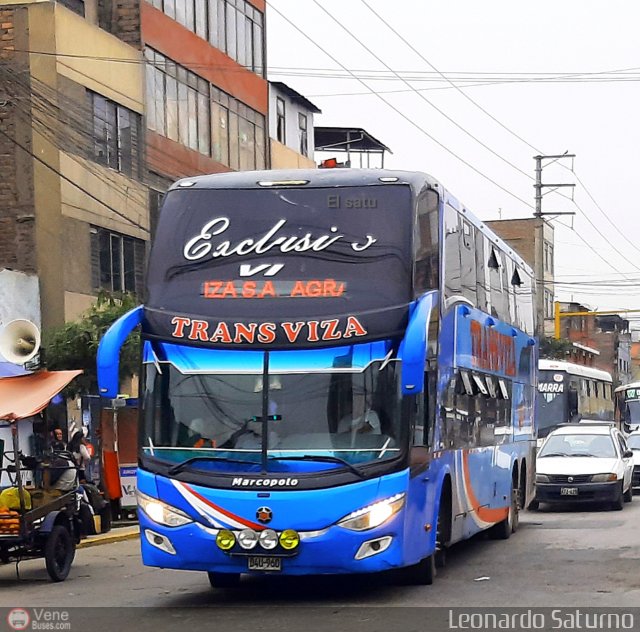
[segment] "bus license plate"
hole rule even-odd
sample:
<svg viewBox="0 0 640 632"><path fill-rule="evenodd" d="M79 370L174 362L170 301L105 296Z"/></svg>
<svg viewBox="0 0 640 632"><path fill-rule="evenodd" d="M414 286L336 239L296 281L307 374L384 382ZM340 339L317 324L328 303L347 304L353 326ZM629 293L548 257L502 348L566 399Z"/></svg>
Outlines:
<svg viewBox="0 0 640 632"><path fill-rule="evenodd" d="M252 571L263 571L276 572L282 570L282 559L278 557L252 556L248 558L248 570Z"/></svg>
<svg viewBox="0 0 640 632"><path fill-rule="evenodd" d="M570 496L577 496L578 494L578 488L572 487L574 488L566 488L566 487L560 489L560 493L561 495Z"/></svg>

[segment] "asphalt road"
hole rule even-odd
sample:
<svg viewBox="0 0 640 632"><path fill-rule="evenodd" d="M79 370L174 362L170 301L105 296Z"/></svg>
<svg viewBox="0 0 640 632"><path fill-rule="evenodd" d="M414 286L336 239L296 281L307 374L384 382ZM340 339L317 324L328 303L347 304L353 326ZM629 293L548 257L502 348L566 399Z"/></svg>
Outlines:
<svg viewBox="0 0 640 632"><path fill-rule="evenodd" d="M436 629L427 623L430 616L423 606L467 607L506 606L547 607L639 606L640 602L640 497L620 511L576 507L522 513L519 531L506 541L492 541L480 536L453 548L449 553L446 568L440 571L433 586L409 586L390 575L335 578L249 578L237 589L211 590L205 574L144 568L140 561L137 541L115 543L79 550L70 575L65 583L49 583L42 560L22 562L18 581L14 566L0 566L0 607L65 607L90 606L106 608L91 615L89 619L136 621L136 630L186 629L191 623L199 625L201 616L218 622L217 630L310 630L389 630ZM136 610L119 610L127 606L151 608ZM439 618L445 617L444 611L436 611Z"/></svg>

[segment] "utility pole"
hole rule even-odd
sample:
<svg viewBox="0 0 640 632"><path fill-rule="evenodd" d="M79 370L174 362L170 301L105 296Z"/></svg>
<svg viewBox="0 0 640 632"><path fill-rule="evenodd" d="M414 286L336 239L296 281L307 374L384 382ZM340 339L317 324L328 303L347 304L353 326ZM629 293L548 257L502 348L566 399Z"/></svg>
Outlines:
<svg viewBox="0 0 640 632"><path fill-rule="evenodd" d="M544 237L545 215L573 215L573 212L542 212L543 190L547 188L553 190L564 187L575 187L575 184L564 183L542 184L542 171L544 167L564 158L574 158L576 155L566 153L559 155L538 155L533 157L536 162L535 175L535 209L534 216L537 220L535 224L534 263L535 284L536 326L536 334L539 340L544 336L545 305L545 242ZM547 164L543 166L543 160L551 160Z"/></svg>

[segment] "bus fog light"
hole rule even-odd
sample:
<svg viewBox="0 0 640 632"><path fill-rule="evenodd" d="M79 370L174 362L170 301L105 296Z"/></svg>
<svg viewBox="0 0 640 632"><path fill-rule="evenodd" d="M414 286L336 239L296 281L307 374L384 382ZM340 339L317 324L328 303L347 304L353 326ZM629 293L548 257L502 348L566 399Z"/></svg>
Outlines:
<svg viewBox="0 0 640 632"><path fill-rule="evenodd" d="M383 536L385 537L378 538L364 542L358 550L355 556L355 560L360 560L380 553L388 549L392 541L392 536Z"/></svg>
<svg viewBox="0 0 640 632"><path fill-rule="evenodd" d="M245 529L238 534L238 543L241 548L247 550L251 550L257 545L258 541L258 534L251 529Z"/></svg>
<svg viewBox="0 0 640 632"><path fill-rule="evenodd" d="M274 530L270 529L266 529L260 533L259 540L260 544L263 548L267 550L271 550L275 548L278 544L278 535Z"/></svg>
<svg viewBox="0 0 640 632"><path fill-rule="evenodd" d="M216 543L219 548L224 551L228 551L235 545L236 539L234 533L228 530L224 529L219 531L216 537Z"/></svg>
<svg viewBox="0 0 640 632"><path fill-rule="evenodd" d="M286 550L292 550L298 547L300 542L300 537L297 531L291 529L287 529L281 533L279 540L282 547Z"/></svg>
<svg viewBox="0 0 640 632"><path fill-rule="evenodd" d="M175 555L176 551L171 542L168 538L149 529L145 529L144 533L147 540L151 545L161 550L170 554Z"/></svg>

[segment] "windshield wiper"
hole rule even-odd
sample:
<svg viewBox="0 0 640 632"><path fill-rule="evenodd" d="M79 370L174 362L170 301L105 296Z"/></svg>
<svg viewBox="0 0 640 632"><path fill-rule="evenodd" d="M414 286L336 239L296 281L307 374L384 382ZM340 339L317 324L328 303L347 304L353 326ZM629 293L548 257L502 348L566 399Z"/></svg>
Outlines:
<svg viewBox="0 0 640 632"><path fill-rule="evenodd" d="M547 454L539 455L539 458L550 457L566 457L571 456L565 453L549 453Z"/></svg>
<svg viewBox="0 0 640 632"><path fill-rule="evenodd" d="M342 465L361 478L365 478L365 474L358 468L344 459L335 456L323 455L314 455L306 454L299 456L284 456L278 457L270 456L268 460L280 460L303 461L315 461L333 463L337 463Z"/></svg>
<svg viewBox="0 0 640 632"><path fill-rule="evenodd" d="M259 463L257 462L239 459L230 458L215 456L196 456L188 459L169 468L168 474L174 474L178 473L191 464L198 461L211 461L222 462L239 463L245 465L259 465Z"/></svg>

